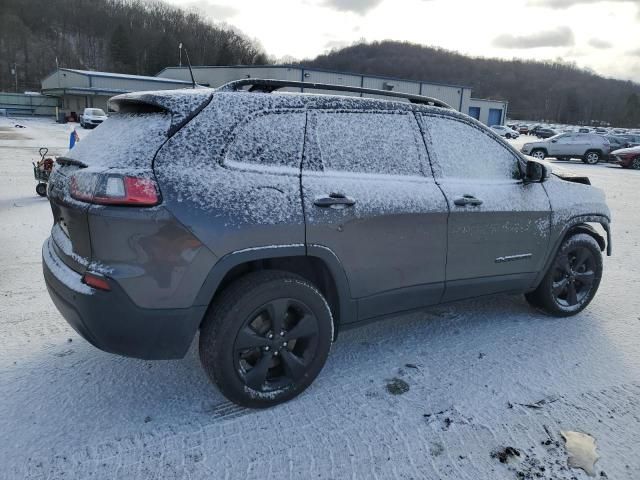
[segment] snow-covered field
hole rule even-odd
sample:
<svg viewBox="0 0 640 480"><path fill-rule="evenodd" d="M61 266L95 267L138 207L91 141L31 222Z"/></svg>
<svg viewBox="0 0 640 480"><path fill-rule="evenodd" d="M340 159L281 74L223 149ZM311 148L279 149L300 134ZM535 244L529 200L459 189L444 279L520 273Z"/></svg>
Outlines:
<svg viewBox="0 0 640 480"><path fill-rule="evenodd" d="M605 165L589 166L574 161L568 168L589 175L595 185L605 189L613 215L614 257L606 258L604 280L592 305L575 318L555 319L536 313L518 296L497 297L444 306L379 322L363 329L342 332L320 377L300 398L266 411L245 410L227 402L201 371L194 347L183 360L151 362L122 358L99 351L77 336L57 312L46 292L40 266L40 248L52 224L48 201L35 195L31 166L39 146L48 146L51 153L64 153L70 128L45 120L18 120L28 128L16 129L10 120L1 119L0 134L0 479L91 478L137 479L164 478L217 479L230 478L362 479L415 478L464 480L532 478L555 479L588 479L582 470L569 469L561 430L584 432L595 438L599 458L595 473L602 479L640 479L640 243L639 173ZM521 455L509 454L504 447L514 447Z"/></svg>

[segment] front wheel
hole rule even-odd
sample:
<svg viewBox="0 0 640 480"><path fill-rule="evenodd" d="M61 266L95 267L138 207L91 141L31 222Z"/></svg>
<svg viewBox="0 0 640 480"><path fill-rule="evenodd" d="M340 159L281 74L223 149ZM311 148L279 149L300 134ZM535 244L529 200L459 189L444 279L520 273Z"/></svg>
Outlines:
<svg viewBox="0 0 640 480"><path fill-rule="evenodd" d="M593 165L597 164L600 160L600 153L596 151L590 151L589 153L588 151L584 158L584 162L588 164Z"/></svg>
<svg viewBox="0 0 640 480"><path fill-rule="evenodd" d="M509 133L508 132L505 136L507 139L511 139L512 137L513 136Z"/></svg>
<svg viewBox="0 0 640 480"><path fill-rule="evenodd" d="M199 344L200 359L206 373L228 399L242 406L254 408L270 407L286 401L302 393L315 379L325 364L333 338L333 320L331 311L323 296L312 283L296 275L278 271L262 271L248 274L230 285L213 304L201 329Z"/></svg>
<svg viewBox="0 0 640 480"><path fill-rule="evenodd" d="M594 238L587 234L582 233L571 236L564 241L548 271L537 289L525 295L528 302L533 306L551 315L561 317L574 315L586 308L596 294L602 275L603 268L602 255L598 244Z"/></svg>
<svg viewBox="0 0 640 480"><path fill-rule="evenodd" d="M47 186L47 184L45 183L38 183L36 186L36 192L39 196L44 197L46 196Z"/></svg>
<svg viewBox="0 0 640 480"><path fill-rule="evenodd" d="M640 170L640 158L635 158L632 163L631 166L633 169Z"/></svg>
<svg viewBox="0 0 640 480"><path fill-rule="evenodd" d="M543 160L546 156L545 152L542 150L538 149L531 151L531 156L539 160Z"/></svg>

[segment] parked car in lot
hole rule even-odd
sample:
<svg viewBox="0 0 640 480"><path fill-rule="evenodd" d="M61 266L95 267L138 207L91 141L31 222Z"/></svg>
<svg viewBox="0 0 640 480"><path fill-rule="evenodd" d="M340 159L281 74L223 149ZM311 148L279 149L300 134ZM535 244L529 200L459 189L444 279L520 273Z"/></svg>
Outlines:
<svg viewBox="0 0 640 480"><path fill-rule="evenodd" d="M627 148L628 144L627 140L623 137L618 135L605 135L605 138L609 141L612 152L610 153L609 158L611 159L614 150L618 150L623 148Z"/></svg>
<svg viewBox="0 0 640 480"><path fill-rule="evenodd" d="M82 128L94 128L105 121L108 118L106 114L102 109L96 108L85 108L82 115L80 115L79 121Z"/></svg>
<svg viewBox="0 0 640 480"><path fill-rule="evenodd" d="M610 254L609 213L602 190L591 187L587 178L553 175L545 164L524 157L487 127L437 100L392 92L314 84L315 88L400 97L413 103L349 96L278 93L279 88L309 86L299 82L245 79L218 88L129 93L111 99L116 114L56 162L47 191L55 223L42 251L44 276L51 299L72 327L90 343L108 352L147 359L182 358L199 330L199 357L208 376L231 401L250 407L267 407L290 399L304 391L320 372L339 331L384 316L446 302L499 293L524 293L529 303L547 314L562 317L577 314L593 300L603 274L602 250ZM606 240L591 225L601 224Z"/></svg>
<svg viewBox="0 0 640 480"><path fill-rule="evenodd" d="M627 133L627 134L614 135L614 136L619 138L624 141L624 146L627 147L631 147L635 146L640 145L640 134Z"/></svg>
<svg viewBox="0 0 640 480"><path fill-rule="evenodd" d="M494 125L490 127L497 135L498 135L508 139L514 138L518 138L520 135L519 133L505 126L499 125Z"/></svg>
<svg viewBox="0 0 640 480"><path fill-rule="evenodd" d="M552 137L558 134L556 131L549 128L540 128L535 131L535 135L537 138L544 139Z"/></svg>
<svg viewBox="0 0 640 480"><path fill-rule="evenodd" d="M640 171L640 146L635 146L635 147L619 149L614 151L611 153L612 161L618 164L624 168L632 168Z"/></svg>
<svg viewBox="0 0 640 480"><path fill-rule="evenodd" d="M584 163L591 164L597 164L602 158L606 158L610 151L610 145L608 140L604 137L596 134L572 133L562 133L542 141L527 143L522 146L521 152L538 159L543 159L547 157L554 157L560 160L568 160L572 158L580 158Z"/></svg>
<svg viewBox="0 0 640 480"><path fill-rule="evenodd" d="M529 133L529 126L524 124L518 126L518 133L522 135L528 135Z"/></svg>

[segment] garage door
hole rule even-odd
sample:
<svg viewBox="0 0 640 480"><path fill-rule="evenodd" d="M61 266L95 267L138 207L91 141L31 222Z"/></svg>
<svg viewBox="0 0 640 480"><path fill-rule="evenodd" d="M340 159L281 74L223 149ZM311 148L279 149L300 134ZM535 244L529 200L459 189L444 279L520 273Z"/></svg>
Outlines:
<svg viewBox="0 0 640 480"><path fill-rule="evenodd" d="M501 125L502 123L502 109L489 109L488 125L490 126L495 125Z"/></svg>

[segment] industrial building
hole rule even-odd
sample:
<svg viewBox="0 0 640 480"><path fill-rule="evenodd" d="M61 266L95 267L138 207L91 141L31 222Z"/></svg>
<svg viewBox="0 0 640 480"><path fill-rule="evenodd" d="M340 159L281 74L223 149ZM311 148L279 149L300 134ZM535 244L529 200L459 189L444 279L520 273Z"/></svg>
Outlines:
<svg viewBox="0 0 640 480"><path fill-rule="evenodd" d="M468 86L442 84L424 81L418 81L389 77L340 72L294 65L270 66L195 66L192 70L197 83L204 86L217 87L230 81L249 78L262 78L342 85L423 95L436 98L488 125L504 124L507 112L507 102L472 98L472 89ZM108 98L117 94L134 91L185 88L191 86L191 77L188 67L167 67L153 77L59 68L42 81L42 94L59 98L59 107L66 113L74 112L79 113L86 107L96 107L106 109ZM345 92L344 95L361 95L357 93ZM318 90L308 90L314 93L325 93ZM305 91L304 88L287 90Z"/></svg>
<svg viewBox="0 0 640 480"><path fill-rule="evenodd" d="M112 96L133 91L172 89L189 87L192 83L179 80L145 76L131 75L115 73L60 68L42 80L42 94L49 96L57 97L59 101L58 107L67 113L75 112L79 114L87 107L96 107L107 111L107 101Z"/></svg>

